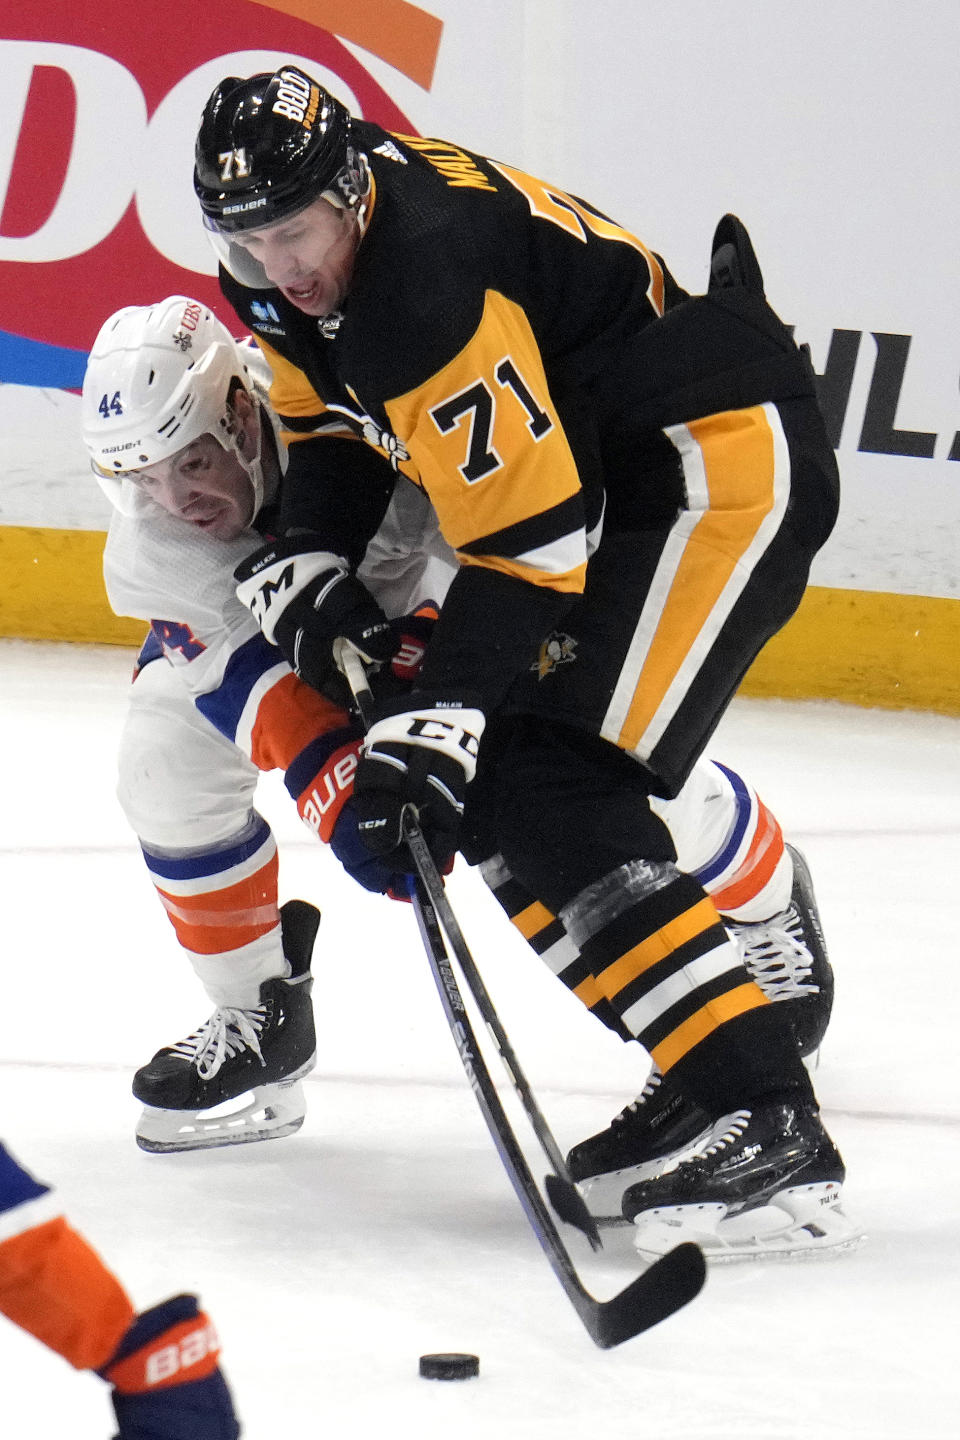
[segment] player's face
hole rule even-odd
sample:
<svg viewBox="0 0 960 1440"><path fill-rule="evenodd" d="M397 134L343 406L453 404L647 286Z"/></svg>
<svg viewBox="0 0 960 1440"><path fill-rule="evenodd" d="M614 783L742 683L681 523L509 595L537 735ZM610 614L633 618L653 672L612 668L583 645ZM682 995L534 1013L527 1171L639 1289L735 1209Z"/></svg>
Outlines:
<svg viewBox="0 0 960 1440"><path fill-rule="evenodd" d="M292 304L308 315L322 317L339 308L349 289L359 237L357 221L352 211L339 209L322 199L317 199L305 210L287 220L230 238L241 245L261 264L270 280Z"/></svg>
<svg viewBox="0 0 960 1440"><path fill-rule="evenodd" d="M252 482L234 452L225 451L211 434L201 437L168 460L158 462L137 472L134 478L139 488L170 514L202 530L216 540L227 541L237 538L252 522L255 502Z"/></svg>

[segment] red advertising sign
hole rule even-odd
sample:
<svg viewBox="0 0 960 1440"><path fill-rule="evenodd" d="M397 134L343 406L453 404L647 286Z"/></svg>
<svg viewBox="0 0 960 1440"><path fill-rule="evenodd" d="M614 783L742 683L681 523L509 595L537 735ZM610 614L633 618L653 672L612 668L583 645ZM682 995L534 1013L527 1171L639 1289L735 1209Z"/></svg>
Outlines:
<svg viewBox="0 0 960 1440"><path fill-rule="evenodd" d="M70 388L80 385L88 348L105 317L121 305L147 303L170 293L191 293L210 304L218 304L214 256L206 243L191 186L193 143L203 102L220 78L274 70L288 58L306 67L354 111L396 130L415 134L412 124L344 42L356 43L429 89L442 29L441 21L404 0L219 0L203 5L181 0L131 10L128 0L104 0L78 7L74 0L37 0L0 21L0 117L0 382Z"/></svg>

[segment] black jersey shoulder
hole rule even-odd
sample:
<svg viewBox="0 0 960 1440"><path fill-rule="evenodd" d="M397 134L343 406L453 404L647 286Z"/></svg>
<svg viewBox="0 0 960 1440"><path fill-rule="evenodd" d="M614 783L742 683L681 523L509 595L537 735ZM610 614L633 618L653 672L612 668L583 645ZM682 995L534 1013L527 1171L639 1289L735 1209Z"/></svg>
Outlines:
<svg viewBox="0 0 960 1440"><path fill-rule="evenodd" d="M356 336L356 364L363 365L362 347L380 331L386 343L366 352L367 361L378 370L382 389L395 396L415 387L464 348L480 322L486 293L492 289L514 303L529 322L549 374L560 385L582 383L596 370L598 349L616 348L624 336L656 318L658 306L682 295L663 263L596 207L518 170L443 139L395 136L360 121L357 129L378 185L374 215L360 254L344 337ZM623 238L603 238L605 228Z"/></svg>
<svg viewBox="0 0 960 1440"><path fill-rule="evenodd" d="M315 319L302 315L275 290L251 291L222 275L224 293L253 331L301 369L322 399L336 404L355 403L384 425L384 403L417 389L468 347L483 318L488 293L494 291L514 304L532 331L555 396L589 382L611 360L625 336L653 320L650 253L620 240L602 238L601 228L571 220L562 200L554 220L535 202L538 194L563 197L563 192L527 176L519 184L493 161L448 141L391 134L370 122L357 120L354 133L374 175L375 197L369 225L358 250L353 280L340 323L332 337L321 332ZM594 207L578 200L583 212L604 219Z"/></svg>
<svg viewBox="0 0 960 1440"><path fill-rule="evenodd" d="M353 283L336 345L359 388L385 400L417 388L463 350L481 322L487 289L504 289L505 259L498 246L502 228L502 206L488 203L501 197L495 174L481 168L482 160L444 142L390 134L366 122L357 122L357 133L375 178L375 200L371 221L358 253ZM450 169L432 162L440 156L449 156Z"/></svg>

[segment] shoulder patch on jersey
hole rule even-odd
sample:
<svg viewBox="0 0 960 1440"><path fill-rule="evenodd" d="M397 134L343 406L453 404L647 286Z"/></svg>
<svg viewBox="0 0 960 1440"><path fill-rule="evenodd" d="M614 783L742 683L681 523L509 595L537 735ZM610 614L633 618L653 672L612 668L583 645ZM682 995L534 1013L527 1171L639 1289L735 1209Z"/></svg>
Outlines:
<svg viewBox="0 0 960 1440"><path fill-rule="evenodd" d="M407 159L398 148L393 141L388 140L373 148L373 153L383 156L403 165L409 164Z"/></svg>
<svg viewBox="0 0 960 1440"><path fill-rule="evenodd" d="M258 332L271 335L284 336L286 332L275 306L269 302L254 300L250 302L251 324L252 329Z"/></svg>

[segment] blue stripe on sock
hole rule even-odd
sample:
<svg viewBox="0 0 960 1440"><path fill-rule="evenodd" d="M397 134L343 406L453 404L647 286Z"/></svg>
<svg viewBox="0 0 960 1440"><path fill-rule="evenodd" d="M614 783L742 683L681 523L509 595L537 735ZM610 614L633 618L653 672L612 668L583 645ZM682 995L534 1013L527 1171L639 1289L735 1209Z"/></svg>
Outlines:
<svg viewBox="0 0 960 1440"><path fill-rule="evenodd" d="M741 777L718 762L713 762L729 780L734 791L737 805L737 815L733 830L726 843L718 854L705 866L694 872L701 885L706 885L723 872L729 865L741 843L751 816L752 806L749 794Z"/></svg>
<svg viewBox="0 0 960 1440"><path fill-rule="evenodd" d="M181 857L154 854L146 846L141 845L145 861L152 875L160 879L177 880L188 880L220 874L249 859L265 842L271 835L270 827L262 817L255 815L252 829L245 831L243 840L226 848L206 850Z"/></svg>

